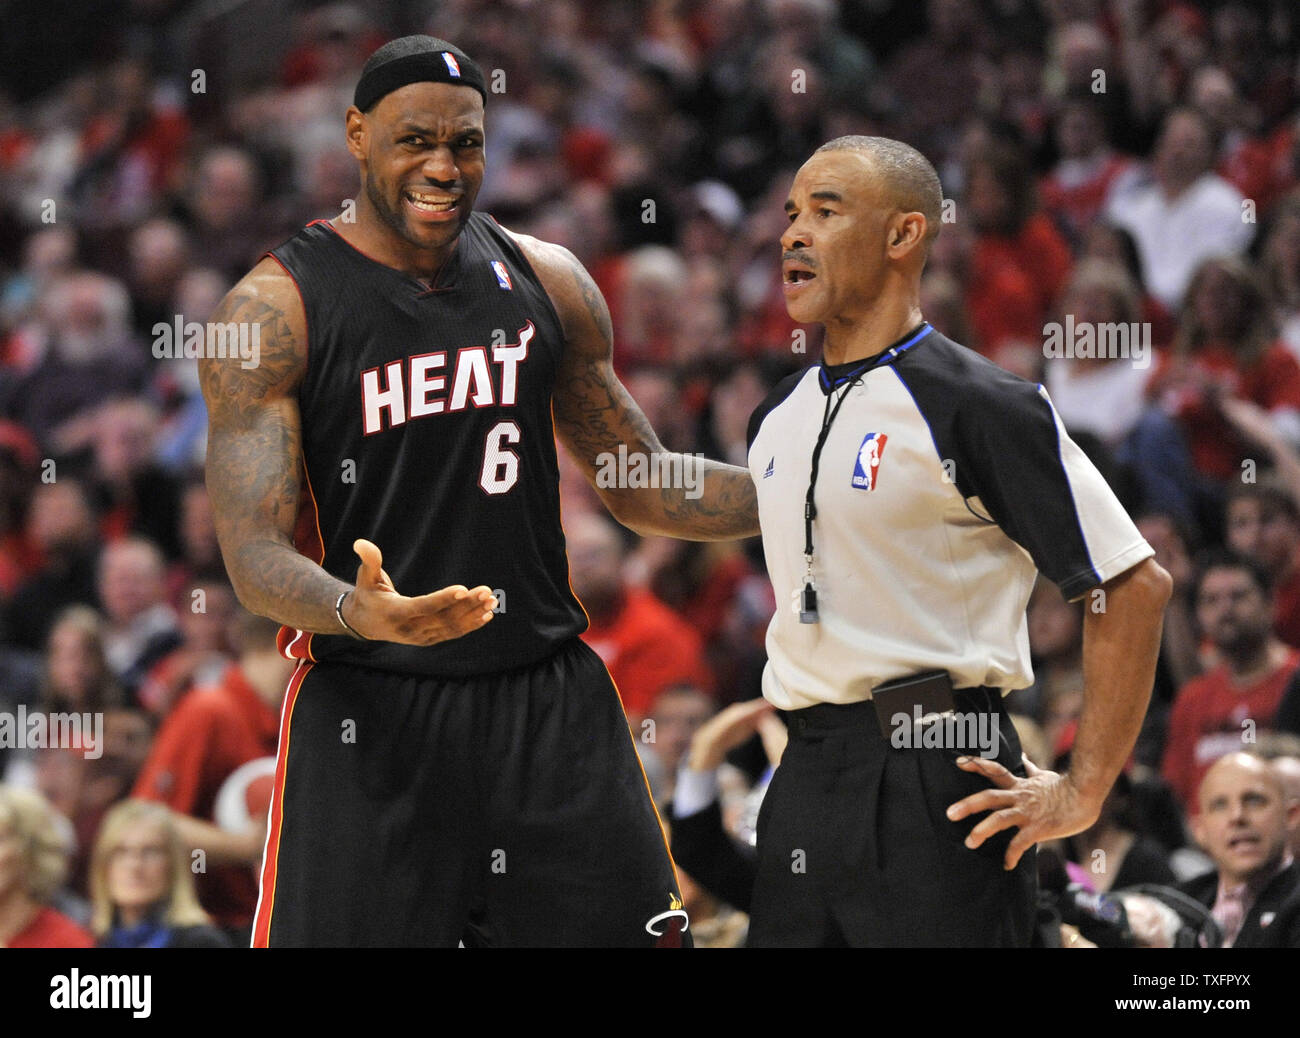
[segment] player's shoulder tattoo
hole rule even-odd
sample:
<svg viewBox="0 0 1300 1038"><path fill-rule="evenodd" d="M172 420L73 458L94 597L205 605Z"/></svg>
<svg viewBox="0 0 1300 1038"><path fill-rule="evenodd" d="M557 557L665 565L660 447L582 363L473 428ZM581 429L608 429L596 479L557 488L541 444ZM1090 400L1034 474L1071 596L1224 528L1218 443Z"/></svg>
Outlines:
<svg viewBox="0 0 1300 1038"><path fill-rule="evenodd" d="M293 280L271 259L264 260L229 292L208 320L210 326L238 326L246 341L258 343L253 359L232 351L224 356L204 354L199 363L201 388L214 419L237 419L249 408L294 390L306 368L307 350L305 318Z"/></svg>

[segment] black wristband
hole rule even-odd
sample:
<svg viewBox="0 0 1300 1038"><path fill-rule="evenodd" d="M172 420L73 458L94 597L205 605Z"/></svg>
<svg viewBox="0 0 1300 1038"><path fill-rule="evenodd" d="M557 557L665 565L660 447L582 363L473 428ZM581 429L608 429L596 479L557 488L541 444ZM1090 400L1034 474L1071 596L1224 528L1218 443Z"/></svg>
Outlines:
<svg viewBox="0 0 1300 1038"><path fill-rule="evenodd" d="M337 617L341 625L349 635L358 640L371 640L354 629L345 619L342 612L342 604L344 599L350 594L352 589L349 589L340 594L336 602L335 609Z"/></svg>

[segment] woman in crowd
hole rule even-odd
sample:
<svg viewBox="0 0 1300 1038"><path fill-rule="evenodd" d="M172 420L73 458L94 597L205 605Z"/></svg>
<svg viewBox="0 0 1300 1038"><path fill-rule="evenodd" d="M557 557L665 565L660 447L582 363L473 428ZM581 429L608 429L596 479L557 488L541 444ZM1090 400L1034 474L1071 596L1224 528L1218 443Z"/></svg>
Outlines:
<svg viewBox="0 0 1300 1038"><path fill-rule="evenodd" d="M1074 271L1063 298L1061 318L1063 337L1065 316L1072 318L1072 329L1092 328L1095 348L1083 352L1110 352L1104 356L1056 356L1046 360L1044 382L1063 423L1072 434L1081 430L1095 435L1111 452L1119 448L1135 428L1145 406L1144 394L1153 359L1153 341L1142 332L1139 290L1123 267L1113 262L1094 260L1082 262ZM1099 333L1100 326L1123 328L1123 338ZM1127 346L1129 356L1121 356L1116 345Z"/></svg>
<svg viewBox="0 0 1300 1038"><path fill-rule="evenodd" d="M0 947L19 948L67 948L90 947L94 943L91 935L51 905L64 881L71 842L70 830L44 798L34 792L16 787L0 785Z"/></svg>
<svg viewBox="0 0 1300 1038"><path fill-rule="evenodd" d="M1147 392L1153 404L1130 442L1131 456L1143 459L1146 471L1160 475L1159 485L1144 486L1144 509L1164 512L1201 530L1210 544L1222 539L1223 487L1230 480L1244 478L1248 444L1236 433L1228 413L1238 400L1263 408L1277 432L1291 444L1300 440L1300 364L1276 336L1262 283L1245 261L1221 255L1204 261L1197 269L1187 289L1185 309L1172 350L1158 363Z"/></svg>
<svg viewBox="0 0 1300 1038"><path fill-rule="evenodd" d="M73 605L63 611L54 623L47 641L45 673L41 689L41 708L51 712L93 712L120 705L124 696L108 666L104 644L104 620L94 609L85 605Z"/></svg>
<svg viewBox="0 0 1300 1038"><path fill-rule="evenodd" d="M1300 438L1300 364L1277 338L1262 284L1250 267L1240 259L1223 256L1205 261L1193 276L1187 292L1187 304L1171 357L1156 373L1150 392L1182 425L1197 470L1221 482L1239 477L1243 445L1221 412L1220 402L1227 397L1248 400L1269 411L1280 431L1293 442Z"/></svg>
<svg viewBox="0 0 1300 1038"><path fill-rule="evenodd" d="M169 810L164 805L128 799L118 804L106 815L92 857L90 886L93 903L92 927L99 947L229 947L229 941L213 926L198 902L188 856L174 827Z"/></svg>

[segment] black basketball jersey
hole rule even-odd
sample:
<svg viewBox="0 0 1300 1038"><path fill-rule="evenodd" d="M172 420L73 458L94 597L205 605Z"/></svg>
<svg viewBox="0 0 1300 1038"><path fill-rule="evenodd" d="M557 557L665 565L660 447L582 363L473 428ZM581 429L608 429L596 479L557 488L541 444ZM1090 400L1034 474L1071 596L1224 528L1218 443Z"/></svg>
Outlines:
<svg viewBox="0 0 1300 1038"><path fill-rule="evenodd" d="M295 545L332 575L353 583L359 561L351 545L360 536L380 546L385 568L400 595L417 596L454 584L493 587L499 599L497 614L482 628L453 641L420 647L281 629L280 648L291 658L346 661L391 671L454 677L502 671L538 661L587 628L587 616L570 588L560 508L551 396L564 340L556 310L521 250L490 216L474 213L465 226L454 251L432 286L370 258L343 239L326 221L315 221L270 253L297 283L306 312L308 344L305 376L299 390L305 475Z"/></svg>

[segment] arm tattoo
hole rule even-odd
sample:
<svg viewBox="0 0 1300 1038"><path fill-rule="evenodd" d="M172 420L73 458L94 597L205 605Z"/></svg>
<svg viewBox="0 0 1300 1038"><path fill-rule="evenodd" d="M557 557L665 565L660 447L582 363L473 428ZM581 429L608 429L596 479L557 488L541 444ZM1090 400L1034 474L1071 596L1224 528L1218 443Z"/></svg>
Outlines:
<svg viewBox="0 0 1300 1038"><path fill-rule="evenodd" d="M566 326L567 344L556 389L558 427L590 481L602 454L613 454L622 443L630 454L640 452L655 462L666 453L647 418L615 375L612 366L613 330L608 308L590 274L566 249L562 254L586 316L580 314L571 290L572 307L557 306L562 315L570 311ZM686 487L663 487L656 494L648 489L623 489L602 494L613 510L617 501L619 518L638 531L702 540L725 539L754 535L758 532L756 492L747 469L707 460L697 467L703 493L688 497Z"/></svg>
<svg viewBox="0 0 1300 1038"><path fill-rule="evenodd" d="M759 534L756 490L750 473L747 469L706 459L702 464L702 495L690 498L683 488L662 488L660 492L663 514L672 526L660 532L702 540L729 539Z"/></svg>
<svg viewBox="0 0 1300 1038"><path fill-rule="evenodd" d="M558 417L564 424L576 457L585 470L594 470L596 455L616 450L619 443L626 443L628 451L661 452L663 448L649 422L612 371L613 330L608 308L592 278L579 262L566 252L565 258L586 315L596 332L584 327L577 333L570 331L557 387ZM587 323L581 319L565 323Z"/></svg>
<svg viewBox="0 0 1300 1038"><path fill-rule="evenodd" d="M337 633L332 600L346 585L297 552L292 543L301 486L301 432L296 393L305 354L305 343L299 343L284 312L246 279L228 295L211 319L215 323L241 322L258 325L261 345L256 365L245 369L238 354L225 359L205 358L200 361L200 378L209 416L206 481L213 504L215 526L228 572L242 603L252 611L303 630Z"/></svg>

